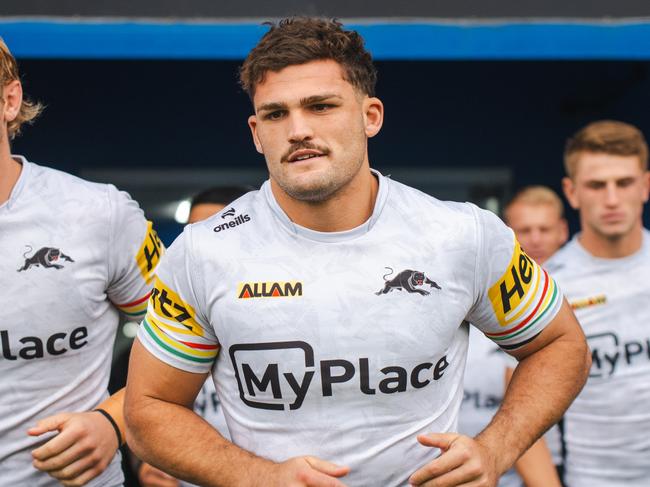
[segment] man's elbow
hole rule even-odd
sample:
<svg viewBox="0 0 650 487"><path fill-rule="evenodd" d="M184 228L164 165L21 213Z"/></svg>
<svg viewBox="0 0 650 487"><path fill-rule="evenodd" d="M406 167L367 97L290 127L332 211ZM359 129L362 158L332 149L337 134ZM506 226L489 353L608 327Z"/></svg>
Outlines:
<svg viewBox="0 0 650 487"><path fill-rule="evenodd" d="M592 364L592 354L587 342L586 339L583 339L581 344L582 346L581 355L583 358L583 366L581 370L581 377L582 381L580 387L580 391L588 379Z"/></svg>

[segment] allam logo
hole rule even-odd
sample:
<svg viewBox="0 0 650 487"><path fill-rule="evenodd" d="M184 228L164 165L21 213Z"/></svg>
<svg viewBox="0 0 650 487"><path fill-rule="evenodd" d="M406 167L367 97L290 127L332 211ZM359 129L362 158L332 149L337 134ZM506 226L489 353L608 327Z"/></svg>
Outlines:
<svg viewBox="0 0 650 487"><path fill-rule="evenodd" d="M296 297L302 296L303 292L302 282L296 281L288 282L246 282L238 284L237 293L238 299L263 298Z"/></svg>

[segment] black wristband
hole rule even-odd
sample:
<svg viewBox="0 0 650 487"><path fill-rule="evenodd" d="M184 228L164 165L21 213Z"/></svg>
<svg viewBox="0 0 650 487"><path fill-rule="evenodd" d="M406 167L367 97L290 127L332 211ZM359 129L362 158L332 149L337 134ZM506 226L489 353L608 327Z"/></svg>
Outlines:
<svg viewBox="0 0 650 487"><path fill-rule="evenodd" d="M119 428L117 424L111 415L103 409L97 408L92 411L100 413L109 421L113 428L117 437L118 444L118 448L121 447L123 442L121 433Z"/></svg>

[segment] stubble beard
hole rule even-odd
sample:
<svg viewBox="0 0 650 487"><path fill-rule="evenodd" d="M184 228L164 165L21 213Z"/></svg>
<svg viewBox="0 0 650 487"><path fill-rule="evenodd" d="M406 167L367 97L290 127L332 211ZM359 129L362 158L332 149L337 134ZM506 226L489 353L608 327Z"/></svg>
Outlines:
<svg viewBox="0 0 650 487"><path fill-rule="evenodd" d="M356 164L353 166L345 166L345 170L337 168L330 168L322 173L314 176L307 182L302 183L289 177L285 177L275 178L276 182L284 192L294 199L299 201L317 204L329 200L347 186L357 173L362 164Z"/></svg>

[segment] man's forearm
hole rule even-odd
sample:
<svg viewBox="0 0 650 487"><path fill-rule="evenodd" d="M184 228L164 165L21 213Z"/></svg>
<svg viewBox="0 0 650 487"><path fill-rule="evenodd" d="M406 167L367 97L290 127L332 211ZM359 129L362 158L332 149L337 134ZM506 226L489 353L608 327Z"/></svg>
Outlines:
<svg viewBox="0 0 650 487"><path fill-rule="evenodd" d="M477 436L477 441L491 448L499 448L497 471L501 474L511 467L518 458L552 425L558 422L565 411L582 388L587 377L590 364L590 358L584 338L571 336L558 338L533 354L522 360L516 368L500 408L486 429Z"/></svg>
<svg viewBox="0 0 650 487"><path fill-rule="evenodd" d="M178 478L209 487L250 486L262 485L266 471L275 464L269 461L256 456L236 446L222 437L212 426L191 410L176 404L150 398L143 398L126 409L127 431L127 442L136 455L143 460Z"/></svg>

